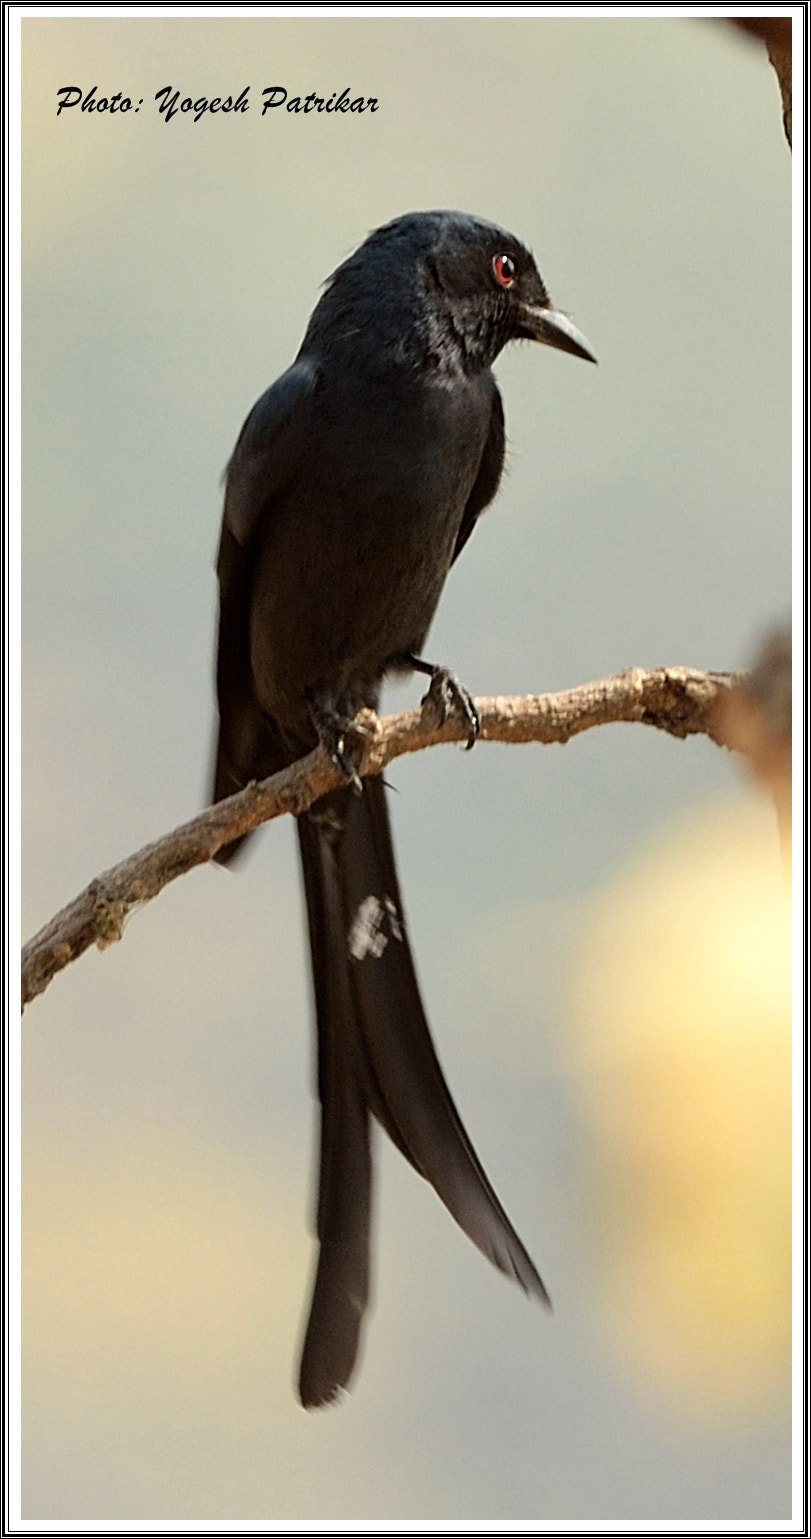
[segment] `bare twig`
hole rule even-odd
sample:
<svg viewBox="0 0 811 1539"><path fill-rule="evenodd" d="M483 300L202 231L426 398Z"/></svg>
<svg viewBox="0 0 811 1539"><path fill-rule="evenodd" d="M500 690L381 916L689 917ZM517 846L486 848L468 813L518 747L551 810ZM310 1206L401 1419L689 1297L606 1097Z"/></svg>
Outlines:
<svg viewBox="0 0 811 1539"><path fill-rule="evenodd" d="M284 814L299 815L320 796L342 784L339 772L320 748L288 768L214 806L96 878L29 941L22 952L22 1007L46 989L54 975L93 944L103 949L120 938L128 912L157 895L170 881L213 857L219 848L264 822ZM484 740L508 743L562 743L591 727L613 722L643 722L682 738L705 733L721 744L725 739L716 701L735 681L733 676L674 667L649 671L636 669L559 693L536 696L483 698L476 701ZM435 745L465 740L468 727L452 719L438 726L428 705L419 710L379 719L365 712L364 726L371 729L358 771L362 776L381 772L394 757Z"/></svg>

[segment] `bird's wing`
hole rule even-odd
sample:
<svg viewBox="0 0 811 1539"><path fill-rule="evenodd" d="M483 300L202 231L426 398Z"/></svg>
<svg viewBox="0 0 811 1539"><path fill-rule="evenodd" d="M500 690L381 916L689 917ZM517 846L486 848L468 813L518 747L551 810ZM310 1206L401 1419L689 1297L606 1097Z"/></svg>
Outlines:
<svg viewBox="0 0 811 1539"><path fill-rule="evenodd" d="M502 474L505 452L504 414L502 401L498 389L494 385L490 421L482 457L474 484L467 501L455 546L452 561L456 560L472 533L479 515L488 505L496 494Z"/></svg>
<svg viewBox="0 0 811 1539"><path fill-rule="evenodd" d="M217 563L220 598L217 685L220 719L213 793L214 802L232 794L253 778L260 778L281 767L279 752L254 693L250 661L249 619L252 572L257 536L294 473L300 457L305 408L318 382L318 368L305 358L292 365L259 399L245 422L227 470L224 514ZM217 857L226 861L236 848L228 845Z"/></svg>
<svg viewBox="0 0 811 1539"><path fill-rule="evenodd" d="M258 400L245 421L226 472L226 490L223 526L244 549L248 548L259 524L295 469L299 447L299 432L304 406L312 395L319 378L319 372L314 360L303 358L296 361Z"/></svg>

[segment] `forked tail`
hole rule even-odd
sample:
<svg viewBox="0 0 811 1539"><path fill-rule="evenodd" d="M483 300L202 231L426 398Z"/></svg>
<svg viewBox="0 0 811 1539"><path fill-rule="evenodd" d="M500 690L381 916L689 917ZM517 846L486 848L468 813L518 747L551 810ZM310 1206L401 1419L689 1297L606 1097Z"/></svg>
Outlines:
<svg viewBox="0 0 811 1539"><path fill-rule="evenodd" d="M313 966L318 1036L318 1083L322 1118L317 1230L320 1244L312 1301L302 1356L299 1390L304 1406L327 1404L347 1385L355 1362L369 1291L369 1234L371 1201L370 1110L417 1171L429 1181L454 1218L491 1262L528 1292L549 1303L543 1282L490 1185L455 1107L436 1056L421 1001L404 922L383 781L367 777L360 795L347 788L322 799L298 823Z"/></svg>

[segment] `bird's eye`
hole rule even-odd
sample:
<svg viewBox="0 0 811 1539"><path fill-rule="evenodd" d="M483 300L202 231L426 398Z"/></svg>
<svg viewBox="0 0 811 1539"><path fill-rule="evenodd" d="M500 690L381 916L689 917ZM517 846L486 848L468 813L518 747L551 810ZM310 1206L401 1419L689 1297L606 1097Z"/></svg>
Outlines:
<svg viewBox="0 0 811 1539"><path fill-rule="evenodd" d="M516 278L516 264L508 254L501 254L493 258L493 271L496 281L501 287L508 288L512 286Z"/></svg>

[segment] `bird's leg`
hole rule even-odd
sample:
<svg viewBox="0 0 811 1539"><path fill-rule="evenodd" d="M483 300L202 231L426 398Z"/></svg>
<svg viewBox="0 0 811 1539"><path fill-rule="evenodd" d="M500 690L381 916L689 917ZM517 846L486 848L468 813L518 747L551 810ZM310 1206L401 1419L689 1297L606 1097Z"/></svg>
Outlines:
<svg viewBox="0 0 811 1539"><path fill-rule="evenodd" d="M308 710L320 744L349 783L358 793L362 789L356 763L346 741L354 738L357 749L371 734L368 728L338 710L332 692L326 689L311 692L307 700Z"/></svg>
<svg viewBox="0 0 811 1539"><path fill-rule="evenodd" d="M455 673L443 666L430 663L410 651L407 655L408 664L415 670L429 676L431 682L422 703L430 705L435 710L440 726L454 710L462 717L468 731L467 750L471 749L481 730L480 720L472 698Z"/></svg>

